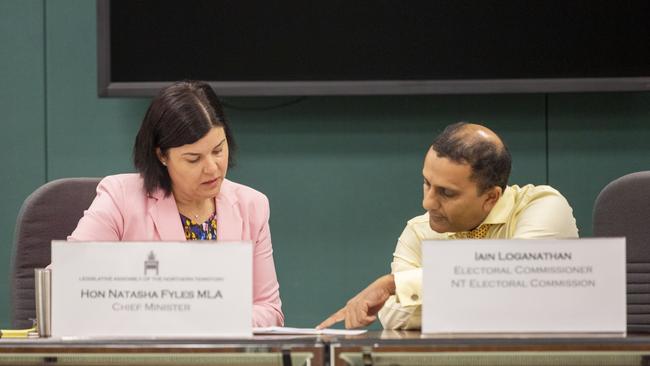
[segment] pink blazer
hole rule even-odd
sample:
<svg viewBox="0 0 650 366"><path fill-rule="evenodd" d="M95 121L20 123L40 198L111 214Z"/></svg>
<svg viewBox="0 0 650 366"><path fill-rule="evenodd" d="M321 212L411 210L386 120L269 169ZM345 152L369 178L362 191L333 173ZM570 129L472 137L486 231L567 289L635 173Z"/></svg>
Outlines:
<svg viewBox="0 0 650 366"><path fill-rule="evenodd" d="M149 196L144 191L142 178L137 174L123 174L105 177L97 186L97 195L68 240L87 241L186 241L176 204L172 195L165 197L162 189ZM284 320L273 258L270 230L268 221L270 213L268 200L265 195L251 188L225 179L216 200L217 220L217 241L233 241L250 240L253 244L253 327L261 327L283 325Z"/></svg>

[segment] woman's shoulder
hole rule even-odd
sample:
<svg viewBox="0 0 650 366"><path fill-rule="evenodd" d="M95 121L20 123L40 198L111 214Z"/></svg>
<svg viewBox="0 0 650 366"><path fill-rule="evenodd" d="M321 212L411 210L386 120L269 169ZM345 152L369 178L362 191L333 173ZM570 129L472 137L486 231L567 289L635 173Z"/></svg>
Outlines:
<svg viewBox="0 0 650 366"><path fill-rule="evenodd" d="M134 195L144 195L143 180L139 174L135 173L127 173L123 174L110 175L103 178L98 187L113 193L120 193L129 196Z"/></svg>
<svg viewBox="0 0 650 366"><path fill-rule="evenodd" d="M265 203L269 201L266 195L259 191L243 184L234 182L227 179L223 179L225 180L222 182L221 193L230 196L229 198L231 199L235 198L239 201L248 202L261 202Z"/></svg>
<svg viewBox="0 0 650 366"><path fill-rule="evenodd" d="M107 186L114 187L121 187L126 189L141 190L143 186L143 182L142 178L140 174L134 173L126 173L122 174L106 175L99 183Z"/></svg>
<svg viewBox="0 0 650 366"><path fill-rule="evenodd" d="M242 218L247 218L254 228L260 229L256 225L260 225L268 221L270 213L270 207L268 199L263 193L245 185L224 179L221 186L220 197L217 204L223 203L231 205L237 210Z"/></svg>

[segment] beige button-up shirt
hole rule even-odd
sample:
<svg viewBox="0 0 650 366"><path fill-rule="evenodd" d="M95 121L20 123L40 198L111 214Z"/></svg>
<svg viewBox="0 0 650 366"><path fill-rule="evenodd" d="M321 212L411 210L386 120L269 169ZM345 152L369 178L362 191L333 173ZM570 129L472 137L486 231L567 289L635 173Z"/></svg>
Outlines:
<svg viewBox="0 0 650 366"><path fill-rule="evenodd" d="M482 224L490 224L486 239L578 238L578 231L572 209L565 198L556 190L549 186L538 186L528 185L521 187L516 185L507 187L502 196ZM430 228L428 213L408 220L406 227L398 240L390 270L394 275L396 287L396 295L390 297L378 314L384 329L419 329L421 325L421 301L422 269L421 244L423 240L449 240L458 239L457 233L437 233Z"/></svg>

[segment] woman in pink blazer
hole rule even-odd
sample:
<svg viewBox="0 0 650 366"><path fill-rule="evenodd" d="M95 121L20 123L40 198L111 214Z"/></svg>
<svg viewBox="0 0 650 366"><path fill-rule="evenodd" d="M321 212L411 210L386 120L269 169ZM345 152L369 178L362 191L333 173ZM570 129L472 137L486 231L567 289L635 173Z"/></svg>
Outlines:
<svg viewBox="0 0 650 366"><path fill-rule="evenodd" d="M105 177L99 184L95 199L67 240L98 241L143 241L152 240L167 241L200 240L235 241L248 240L253 243L253 327L283 325L284 320L273 258L269 223L269 203L265 195L253 189L225 179L235 145L220 102L210 86L204 82L185 81L176 83L162 90L149 107L136 138L134 149L134 161L138 174L124 174Z"/></svg>

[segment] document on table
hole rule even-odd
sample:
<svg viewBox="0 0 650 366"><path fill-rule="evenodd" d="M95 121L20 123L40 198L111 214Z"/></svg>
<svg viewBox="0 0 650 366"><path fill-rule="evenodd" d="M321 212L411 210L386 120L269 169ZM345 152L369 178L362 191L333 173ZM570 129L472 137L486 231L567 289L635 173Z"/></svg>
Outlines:
<svg viewBox="0 0 650 366"><path fill-rule="evenodd" d="M272 327L261 327L253 328L253 334L285 334L289 335L293 334L310 335L359 335L367 332L367 330L353 330L331 329L320 329L320 330L313 328L303 328L281 327L274 326Z"/></svg>

